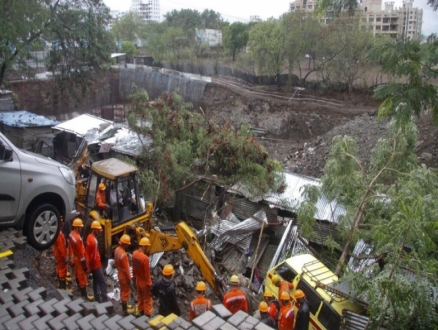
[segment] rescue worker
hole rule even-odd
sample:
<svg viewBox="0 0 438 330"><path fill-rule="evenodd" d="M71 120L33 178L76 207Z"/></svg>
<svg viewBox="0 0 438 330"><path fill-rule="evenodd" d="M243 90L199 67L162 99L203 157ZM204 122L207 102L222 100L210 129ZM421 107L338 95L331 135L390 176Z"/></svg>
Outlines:
<svg viewBox="0 0 438 330"><path fill-rule="evenodd" d="M224 295L223 301L223 305L233 314L240 310L245 311L243 312L248 312L248 306L246 296L244 292L239 289L239 279L237 275L232 275L230 279L230 284L231 288L229 292Z"/></svg>
<svg viewBox="0 0 438 330"><path fill-rule="evenodd" d="M195 289L197 293L197 297L191 301L190 307L190 311L189 320L191 321L205 312L211 310L212 308L212 303L210 299L205 298L206 285L204 281L199 281L197 284Z"/></svg>
<svg viewBox="0 0 438 330"><path fill-rule="evenodd" d="M275 286L279 288L278 291L278 297L281 297L282 292L284 291L290 294L291 291L294 287L293 283L291 283L285 280L281 279L279 275L278 274L274 274L272 278L272 282ZM280 301L280 306L282 306L281 303Z"/></svg>
<svg viewBox="0 0 438 330"><path fill-rule="evenodd" d="M95 205L100 214L102 215L103 210L104 211L106 212L109 208L109 207L106 202L106 192L105 194L106 187L104 183L100 183L98 186L98 190L96 194L96 200Z"/></svg>
<svg viewBox="0 0 438 330"><path fill-rule="evenodd" d="M283 291L280 297L280 301L281 309L279 317L278 325L278 329L281 330L289 330L293 329L294 319L294 311L293 307L291 303L291 299L290 294L285 291Z"/></svg>
<svg viewBox="0 0 438 330"><path fill-rule="evenodd" d="M91 272L93 280L93 289L95 300L98 302L108 302L106 284L102 267L100 254L98 244L98 236L102 231L101 223L96 220L91 223L91 233L87 237L86 255L88 262L88 272Z"/></svg>
<svg viewBox="0 0 438 330"><path fill-rule="evenodd" d="M93 296L88 296L86 288L87 286L87 266L84 243L81 237L80 232L83 226L84 226L82 220L79 218L75 218L72 225L73 229L69 236L69 252L71 263L74 267L74 278L75 276L82 297L89 301L93 300Z"/></svg>
<svg viewBox="0 0 438 330"><path fill-rule="evenodd" d="M121 293L121 297L122 309L125 316L130 315L130 310L128 313L128 301L130 294L130 288L131 278L129 266L128 257L126 251L127 247L131 244L131 239L129 235L123 234L119 241L119 245L116 249L114 253L114 258L115 264L118 274L118 278L120 286Z"/></svg>
<svg viewBox="0 0 438 330"><path fill-rule="evenodd" d="M66 279L67 275L68 253L67 249L68 245L68 241L67 241L63 232L64 225L65 225L62 215L60 219L61 221L61 229L55 242L53 246L53 253L55 258L56 266L56 271L58 278L59 284L59 288L66 290L67 286Z"/></svg>
<svg viewBox="0 0 438 330"><path fill-rule="evenodd" d="M278 318L280 310L280 305L273 295L273 293L269 291L265 291L264 294L264 301L267 303L268 307L268 312L271 317L275 320L277 327L278 325Z"/></svg>
<svg viewBox="0 0 438 330"><path fill-rule="evenodd" d="M163 277L153 284L151 291L154 296L158 298L159 302L159 308L158 315L166 316L172 313L180 317L181 312L177 302L175 287L172 281L172 277L175 271L171 264L168 264L163 267L162 273Z"/></svg>
<svg viewBox="0 0 438 330"><path fill-rule="evenodd" d="M310 318L310 311L308 303L304 293L302 290L296 290L294 296L297 303L298 310L296 318L295 330L307 330L309 326Z"/></svg>
<svg viewBox="0 0 438 330"><path fill-rule="evenodd" d="M260 322L272 328L277 329L277 326L275 321L269 314L269 309L268 305L265 301L261 301L259 305L260 317Z"/></svg>
<svg viewBox="0 0 438 330"><path fill-rule="evenodd" d="M150 272L150 266L149 259L148 255L151 247L150 240L146 237L142 237L139 243L139 249L134 251L132 259L133 275L135 282L136 287L138 304L139 316L145 315L151 318L153 310L153 301L151 291L152 282Z"/></svg>

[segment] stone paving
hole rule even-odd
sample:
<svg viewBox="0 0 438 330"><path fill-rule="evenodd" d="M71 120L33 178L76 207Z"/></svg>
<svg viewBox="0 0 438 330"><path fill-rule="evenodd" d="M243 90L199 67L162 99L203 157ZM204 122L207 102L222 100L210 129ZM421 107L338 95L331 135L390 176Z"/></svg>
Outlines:
<svg viewBox="0 0 438 330"><path fill-rule="evenodd" d="M173 314L166 316L156 315L150 319L145 316L137 318L131 315L124 317L115 313L112 302L101 303L93 302L86 302L81 298L74 297L69 291L58 289L55 298L48 299L46 289L42 287L34 288L29 287L27 281L30 271L26 268L16 269L13 260L13 252L26 246L26 237L21 236L21 232L11 229L0 231L0 329L19 330L117 330L145 329L198 330L231 330L235 329L244 330L248 329L265 330L273 329L261 323L255 318L241 311L233 315L221 304L214 305L212 311L207 312L190 322Z"/></svg>

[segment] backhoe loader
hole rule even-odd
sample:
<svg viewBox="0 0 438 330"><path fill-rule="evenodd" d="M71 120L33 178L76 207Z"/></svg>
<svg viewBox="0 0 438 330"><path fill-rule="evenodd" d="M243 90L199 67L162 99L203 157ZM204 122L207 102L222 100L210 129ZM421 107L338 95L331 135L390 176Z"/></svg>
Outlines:
<svg viewBox="0 0 438 330"><path fill-rule="evenodd" d="M182 222L175 225L172 230L153 228L154 208L152 203L145 203L140 195L137 175L138 171L137 167L115 158L94 162L88 170L84 171L81 165L82 176L77 178L76 187L76 208L82 215L85 225L85 234L93 220L98 220L103 227L103 231L99 238L101 257L112 258L113 250L122 234L129 234L133 245L140 241L141 237L148 236L151 242L151 249L150 254L176 250L184 248L214 292L221 300L226 291L225 279L220 278L202 249L196 236L187 224ZM100 186L100 193L105 195L104 207L97 205L96 198Z"/></svg>

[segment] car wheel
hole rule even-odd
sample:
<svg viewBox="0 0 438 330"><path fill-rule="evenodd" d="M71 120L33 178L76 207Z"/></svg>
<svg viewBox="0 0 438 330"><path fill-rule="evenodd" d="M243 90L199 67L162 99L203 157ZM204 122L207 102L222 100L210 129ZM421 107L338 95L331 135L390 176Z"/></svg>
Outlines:
<svg viewBox="0 0 438 330"><path fill-rule="evenodd" d="M31 210L26 227L25 233L28 239L28 243L36 249L41 250L48 248L53 244L60 230L60 214L56 207L50 204L43 204Z"/></svg>

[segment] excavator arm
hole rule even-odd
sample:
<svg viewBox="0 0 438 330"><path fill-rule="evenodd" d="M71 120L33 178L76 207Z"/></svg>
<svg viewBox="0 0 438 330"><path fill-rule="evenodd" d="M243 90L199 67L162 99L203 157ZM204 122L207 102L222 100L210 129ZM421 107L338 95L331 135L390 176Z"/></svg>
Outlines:
<svg viewBox="0 0 438 330"><path fill-rule="evenodd" d="M218 276L216 271L202 249L197 237L186 223L181 222L174 226L176 236L172 235L168 232L161 232L151 228L149 236L143 231L142 236L148 236L151 243L150 254L177 250L184 248L191 259L198 268L204 278L209 284L221 301L226 291L226 284L224 280Z"/></svg>

